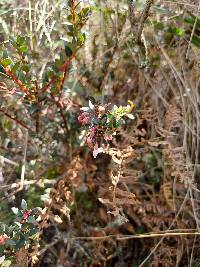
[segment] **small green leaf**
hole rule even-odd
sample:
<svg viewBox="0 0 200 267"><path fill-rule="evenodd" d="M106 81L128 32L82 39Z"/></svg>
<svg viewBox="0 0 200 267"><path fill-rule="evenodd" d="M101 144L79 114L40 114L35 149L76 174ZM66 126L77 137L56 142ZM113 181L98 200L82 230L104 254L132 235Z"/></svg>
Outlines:
<svg viewBox="0 0 200 267"><path fill-rule="evenodd" d="M15 246L16 244L16 242L15 241L11 239L7 239L6 241L6 245L11 246Z"/></svg>
<svg viewBox="0 0 200 267"><path fill-rule="evenodd" d="M3 51L3 59L9 58L8 57L8 53L6 49Z"/></svg>
<svg viewBox="0 0 200 267"><path fill-rule="evenodd" d="M175 31L178 36L183 36L185 32L184 29L180 28L176 28L176 31Z"/></svg>
<svg viewBox="0 0 200 267"><path fill-rule="evenodd" d="M200 38L199 38L195 36L193 36L192 39L191 43L197 47L200 48Z"/></svg>
<svg viewBox="0 0 200 267"><path fill-rule="evenodd" d="M40 208L36 207L32 209L32 214L34 215L40 210L38 209Z"/></svg>
<svg viewBox="0 0 200 267"><path fill-rule="evenodd" d="M21 207L25 212L27 209L27 202L23 199L22 199L21 203Z"/></svg>
<svg viewBox="0 0 200 267"><path fill-rule="evenodd" d="M32 115L37 112L39 111L38 106L36 103L33 103L28 109L30 115Z"/></svg>
<svg viewBox="0 0 200 267"><path fill-rule="evenodd" d="M73 53L72 49L70 48L67 42L64 42L65 52L65 53L67 57L71 57Z"/></svg>
<svg viewBox="0 0 200 267"><path fill-rule="evenodd" d="M194 26L194 23L196 27L195 30L198 29L196 30L200 30L200 19L195 16L191 14L190 14L184 18L184 22L193 26Z"/></svg>
<svg viewBox="0 0 200 267"><path fill-rule="evenodd" d="M26 72L26 73L30 71L30 65L28 64L24 64L21 68L22 70Z"/></svg>
<svg viewBox="0 0 200 267"><path fill-rule="evenodd" d="M30 230L29 233L29 238L30 238L34 239L37 235L38 232L36 228L34 228Z"/></svg>
<svg viewBox="0 0 200 267"><path fill-rule="evenodd" d="M85 19L89 16L91 12L91 8L89 7L85 7L87 8L82 8L79 14L78 15L81 19Z"/></svg>
<svg viewBox="0 0 200 267"><path fill-rule="evenodd" d="M36 222L35 218L33 217L35 216L30 216L27 220L28 224L29 223L35 224Z"/></svg>
<svg viewBox="0 0 200 267"><path fill-rule="evenodd" d="M45 83L49 81L48 73L46 71L43 75L43 87Z"/></svg>
<svg viewBox="0 0 200 267"><path fill-rule="evenodd" d="M19 46L21 46L25 43L26 39L24 36L19 36L18 38L17 36L16 44Z"/></svg>
<svg viewBox="0 0 200 267"><path fill-rule="evenodd" d="M145 233L145 228L142 226L138 226L136 230L137 234L141 234Z"/></svg>
<svg viewBox="0 0 200 267"><path fill-rule="evenodd" d="M78 36L78 41L79 45L82 45L85 41L86 37L84 33L79 33Z"/></svg>
<svg viewBox="0 0 200 267"><path fill-rule="evenodd" d="M18 75L18 79L23 83L27 82L25 80L25 76L24 72L20 70Z"/></svg>
<svg viewBox="0 0 200 267"><path fill-rule="evenodd" d="M5 58L7 59L3 59L1 62L1 64L5 67L6 67L11 64L12 64L12 60L9 58Z"/></svg>
<svg viewBox="0 0 200 267"><path fill-rule="evenodd" d="M24 53L28 51L28 47L26 46L20 46L18 49L19 52Z"/></svg>
<svg viewBox="0 0 200 267"><path fill-rule="evenodd" d="M0 73L5 74L6 74L6 73L2 65L0 63Z"/></svg>
<svg viewBox="0 0 200 267"><path fill-rule="evenodd" d="M73 24L69 25L68 23L67 27L68 35L70 32L73 37L75 31L74 28Z"/></svg>
<svg viewBox="0 0 200 267"><path fill-rule="evenodd" d="M20 62L16 62L11 68L12 72L15 73L19 67L20 66Z"/></svg>
<svg viewBox="0 0 200 267"><path fill-rule="evenodd" d="M20 238L19 242L18 240L16 244L16 249L20 249L21 248L25 245L26 241L26 239L24 238Z"/></svg>
<svg viewBox="0 0 200 267"><path fill-rule="evenodd" d="M164 24L162 22L156 21L154 23L154 28L157 30L164 30Z"/></svg>
<svg viewBox="0 0 200 267"><path fill-rule="evenodd" d="M170 26L168 29L168 32L174 34L172 35L183 36L185 32L184 29Z"/></svg>

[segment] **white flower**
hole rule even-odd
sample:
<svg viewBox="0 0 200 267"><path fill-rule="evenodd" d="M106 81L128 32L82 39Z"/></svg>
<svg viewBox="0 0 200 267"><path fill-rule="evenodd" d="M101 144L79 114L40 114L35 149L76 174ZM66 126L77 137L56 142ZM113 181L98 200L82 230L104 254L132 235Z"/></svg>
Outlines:
<svg viewBox="0 0 200 267"><path fill-rule="evenodd" d="M90 100L89 101L89 105L90 109L92 109L93 111L94 106Z"/></svg>
<svg viewBox="0 0 200 267"><path fill-rule="evenodd" d="M133 120L134 118L135 120L135 116L134 115L129 113L130 114L126 114L126 115L128 118Z"/></svg>
<svg viewBox="0 0 200 267"><path fill-rule="evenodd" d="M85 111L89 111L91 109L88 107L83 107L81 108L80 109L80 110Z"/></svg>

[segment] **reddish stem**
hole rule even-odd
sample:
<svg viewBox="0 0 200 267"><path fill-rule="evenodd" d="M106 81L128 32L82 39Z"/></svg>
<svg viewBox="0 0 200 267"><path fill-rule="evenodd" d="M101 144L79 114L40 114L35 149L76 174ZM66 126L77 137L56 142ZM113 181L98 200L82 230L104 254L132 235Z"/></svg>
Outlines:
<svg viewBox="0 0 200 267"><path fill-rule="evenodd" d="M68 68L70 65L73 59L75 58L76 54L77 53L73 53L69 60L66 61L59 69L59 70L63 72L63 75L61 83L60 90L64 89L63 88L64 82L66 78ZM49 82L41 89L42 93L46 92L51 85L57 80L57 77L55 76L53 76Z"/></svg>
<svg viewBox="0 0 200 267"><path fill-rule="evenodd" d="M74 23L75 21L75 0L71 0L71 9L72 19Z"/></svg>
<svg viewBox="0 0 200 267"><path fill-rule="evenodd" d="M7 75L12 79L14 83L18 85L25 94L32 100L35 98L30 94L30 93L27 87L13 74L9 67L4 67L4 69Z"/></svg>
<svg viewBox="0 0 200 267"><path fill-rule="evenodd" d="M66 64L65 64L63 72L63 76L61 82L61 84L59 90L61 92L63 88L64 84L67 74L67 72L72 60L75 56L75 53L73 53L69 61L65 63L68 63Z"/></svg>
<svg viewBox="0 0 200 267"><path fill-rule="evenodd" d="M32 131L33 130L24 123L17 119L13 117L1 108L0 107L0 112L1 112L6 116L17 123L18 124L27 129L28 130Z"/></svg>

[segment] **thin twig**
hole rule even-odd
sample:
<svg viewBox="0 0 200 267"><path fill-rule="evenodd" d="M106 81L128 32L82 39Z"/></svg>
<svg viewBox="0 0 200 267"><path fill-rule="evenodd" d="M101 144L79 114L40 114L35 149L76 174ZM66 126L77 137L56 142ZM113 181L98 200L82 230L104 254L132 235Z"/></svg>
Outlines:
<svg viewBox="0 0 200 267"><path fill-rule="evenodd" d="M34 98L33 94L32 96L31 94L26 86L13 74L9 67L4 67L4 69L6 73L12 80L15 84L19 86L22 91L27 95L30 100L33 100Z"/></svg>
<svg viewBox="0 0 200 267"><path fill-rule="evenodd" d="M24 123L21 121L15 118L11 115L6 112L6 111L1 108L0 109L1 114L2 113L9 118L14 121L18 124L24 128L28 130L33 131L33 130Z"/></svg>
<svg viewBox="0 0 200 267"><path fill-rule="evenodd" d="M74 58L76 54L74 52L70 58L71 59L67 61L64 67L63 74L63 75L60 86L59 91L60 93L63 89L64 83L66 79L67 75L67 72L71 63L73 58Z"/></svg>
<svg viewBox="0 0 200 267"><path fill-rule="evenodd" d="M151 6L152 5L154 0L147 0L145 6L145 7L140 18L139 26L136 38L136 42L139 43L141 43L141 39L142 33L144 26L145 22L147 19L148 18Z"/></svg>
<svg viewBox="0 0 200 267"><path fill-rule="evenodd" d="M179 236L196 235L200 235L200 232L194 231L194 229L189 229L184 232L180 232L178 228L176 231L172 232L173 231L159 232L154 232L142 234L128 235L119 235L121 234L102 236L94 236L82 237L84 236L78 237L74 237L68 238L66 239L75 240L102 240L106 239L115 238L120 241L131 239L135 239L152 238L162 237Z"/></svg>
<svg viewBox="0 0 200 267"><path fill-rule="evenodd" d="M75 0L72 0L71 3L71 11L73 23L75 22Z"/></svg>
<svg viewBox="0 0 200 267"><path fill-rule="evenodd" d="M0 155L0 157L2 160L4 162L17 167L18 165L19 167L19 164L9 159L4 157L5 156Z"/></svg>
<svg viewBox="0 0 200 267"><path fill-rule="evenodd" d="M36 185L39 186L41 185L41 187L45 184L50 184L54 185L57 181L57 179L41 179L39 180L27 180L29 181L25 180L24 182L24 186ZM19 189L21 184L21 180L20 182L4 185L0 186L0 191L9 190L18 188Z"/></svg>
<svg viewBox="0 0 200 267"><path fill-rule="evenodd" d="M60 67L59 66L59 70L63 72L63 74L66 70L66 73L61 82L61 86L63 86L65 78L66 78L67 71L70 64L73 59L74 59L76 55L74 52L71 57ZM46 92L53 83L57 81L57 77L54 75L50 80L41 90L42 93Z"/></svg>

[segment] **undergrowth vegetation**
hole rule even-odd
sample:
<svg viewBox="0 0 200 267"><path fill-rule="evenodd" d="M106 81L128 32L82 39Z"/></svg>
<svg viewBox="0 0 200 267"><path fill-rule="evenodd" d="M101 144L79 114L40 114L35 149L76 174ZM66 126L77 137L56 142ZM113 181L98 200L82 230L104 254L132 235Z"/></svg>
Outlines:
<svg viewBox="0 0 200 267"><path fill-rule="evenodd" d="M79 0L0 0L0 195L0 266L5 267L13 266L20 267L35 266L92 267L187 266L194 267L200 264L199 247L200 221L199 217L200 149L200 87L199 83L200 59L200 20L199 15L200 5L197 0L187 2L154 0Z"/></svg>

